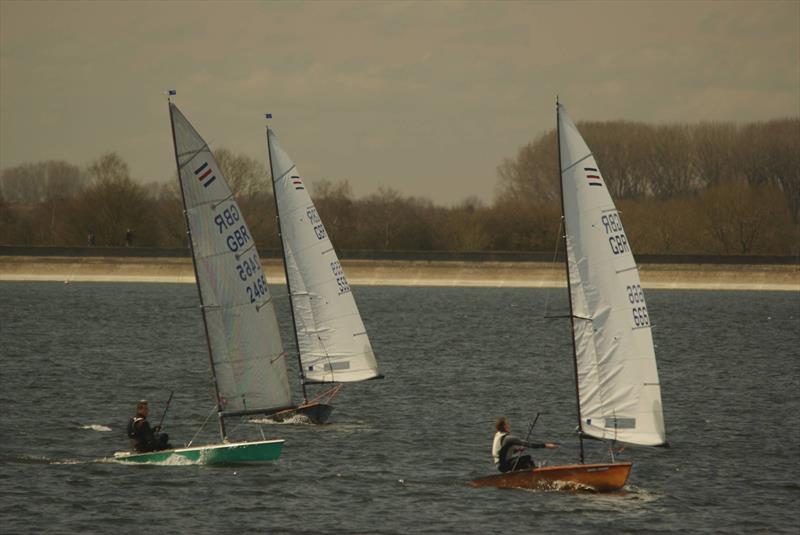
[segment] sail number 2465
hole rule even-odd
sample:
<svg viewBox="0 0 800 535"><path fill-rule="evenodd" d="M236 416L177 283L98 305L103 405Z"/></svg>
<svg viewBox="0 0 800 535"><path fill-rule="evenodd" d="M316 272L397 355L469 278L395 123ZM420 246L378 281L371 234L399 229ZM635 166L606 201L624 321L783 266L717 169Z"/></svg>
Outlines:
<svg viewBox="0 0 800 535"><path fill-rule="evenodd" d="M246 257L238 264L236 266L237 271L242 281L246 281L252 276L261 272L261 268L257 252L253 252L252 254Z"/></svg>
<svg viewBox="0 0 800 535"><path fill-rule="evenodd" d="M258 301L263 297L267 295L267 284L263 274L258 277L251 283L246 286L246 291L248 295L250 302L254 303Z"/></svg>
<svg viewBox="0 0 800 535"><path fill-rule="evenodd" d="M245 289L250 303L255 303L263 297L267 296L267 285L257 252L254 251L249 255L243 258L236 266L237 271L241 280L247 282Z"/></svg>
<svg viewBox="0 0 800 535"><path fill-rule="evenodd" d="M633 319L636 327L645 327L650 325L649 317L647 311L644 296L640 284L635 284L626 286L626 289L629 301L633 305L632 312Z"/></svg>

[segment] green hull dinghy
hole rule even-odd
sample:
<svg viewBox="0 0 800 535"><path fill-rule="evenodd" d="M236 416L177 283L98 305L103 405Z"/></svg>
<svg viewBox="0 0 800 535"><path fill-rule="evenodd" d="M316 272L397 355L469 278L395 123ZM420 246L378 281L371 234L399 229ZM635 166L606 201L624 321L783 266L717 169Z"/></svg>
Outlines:
<svg viewBox="0 0 800 535"><path fill-rule="evenodd" d="M114 455L116 461L131 463L180 464L193 464L216 465L251 463L259 463L277 460L281 453L285 440L266 440L247 442L229 443L183 448L171 449L144 453L118 452Z"/></svg>

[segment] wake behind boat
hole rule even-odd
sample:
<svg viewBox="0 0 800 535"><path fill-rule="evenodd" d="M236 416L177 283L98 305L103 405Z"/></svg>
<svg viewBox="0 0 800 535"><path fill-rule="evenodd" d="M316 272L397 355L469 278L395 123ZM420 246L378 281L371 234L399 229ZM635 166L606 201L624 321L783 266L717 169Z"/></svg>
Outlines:
<svg viewBox="0 0 800 535"><path fill-rule="evenodd" d="M567 282L569 298L580 449L580 464L536 468L493 475L473 480L472 487L558 488L556 481L571 487L608 491L619 490L626 484L632 463L612 463L584 464L583 437L651 446L665 445L666 441L659 382L648 313L636 265L619 216L592 153L562 106L557 101L557 123L559 150L559 163Z"/></svg>

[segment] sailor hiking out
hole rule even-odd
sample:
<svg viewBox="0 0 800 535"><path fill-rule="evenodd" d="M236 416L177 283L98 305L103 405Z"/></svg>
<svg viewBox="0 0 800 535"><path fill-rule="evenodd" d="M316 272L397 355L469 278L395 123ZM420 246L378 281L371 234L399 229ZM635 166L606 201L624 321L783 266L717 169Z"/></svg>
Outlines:
<svg viewBox="0 0 800 535"><path fill-rule="evenodd" d="M518 470L531 469L536 467L534 461L530 455L521 455L525 448L542 448L553 449L557 447L554 443L540 443L528 442L510 434L510 424L506 418L501 416L498 419L495 426L496 432L494 436L492 447L492 455L495 465L499 471L504 473L514 470Z"/></svg>

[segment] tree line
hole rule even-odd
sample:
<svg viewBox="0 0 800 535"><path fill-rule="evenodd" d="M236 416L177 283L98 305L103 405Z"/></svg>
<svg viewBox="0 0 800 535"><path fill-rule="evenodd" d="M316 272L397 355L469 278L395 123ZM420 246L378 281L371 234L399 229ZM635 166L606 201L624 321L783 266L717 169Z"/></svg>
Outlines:
<svg viewBox="0 0 800 535"><path fill-rule="evenodd" d="M597 160L606 183L621 212L628 237L637 254L761 254L798 255L800 246L800 119L783 119L749 124L719 123L653 125L623 121L585 122L578 125ZM388 187L366 196L356 197L348 181L313 181L312 196L328 232L340 250L552 251L557 244L560 226L560 211L556 133L552 130L536 138L498 166L497 194L491 203L472 197L451 206L437 205L425 198L404 195ZM177 181L141 183L132 179L126 162L117 153L108 153L82 167L63 161L34 162L4 169L0 178L0 243L10 245L119 246L186 247L186 233ZM220 168L229 181L258 245L265 248L279 248L271 188L265 164L222 147L214 152Z"/></svg>

